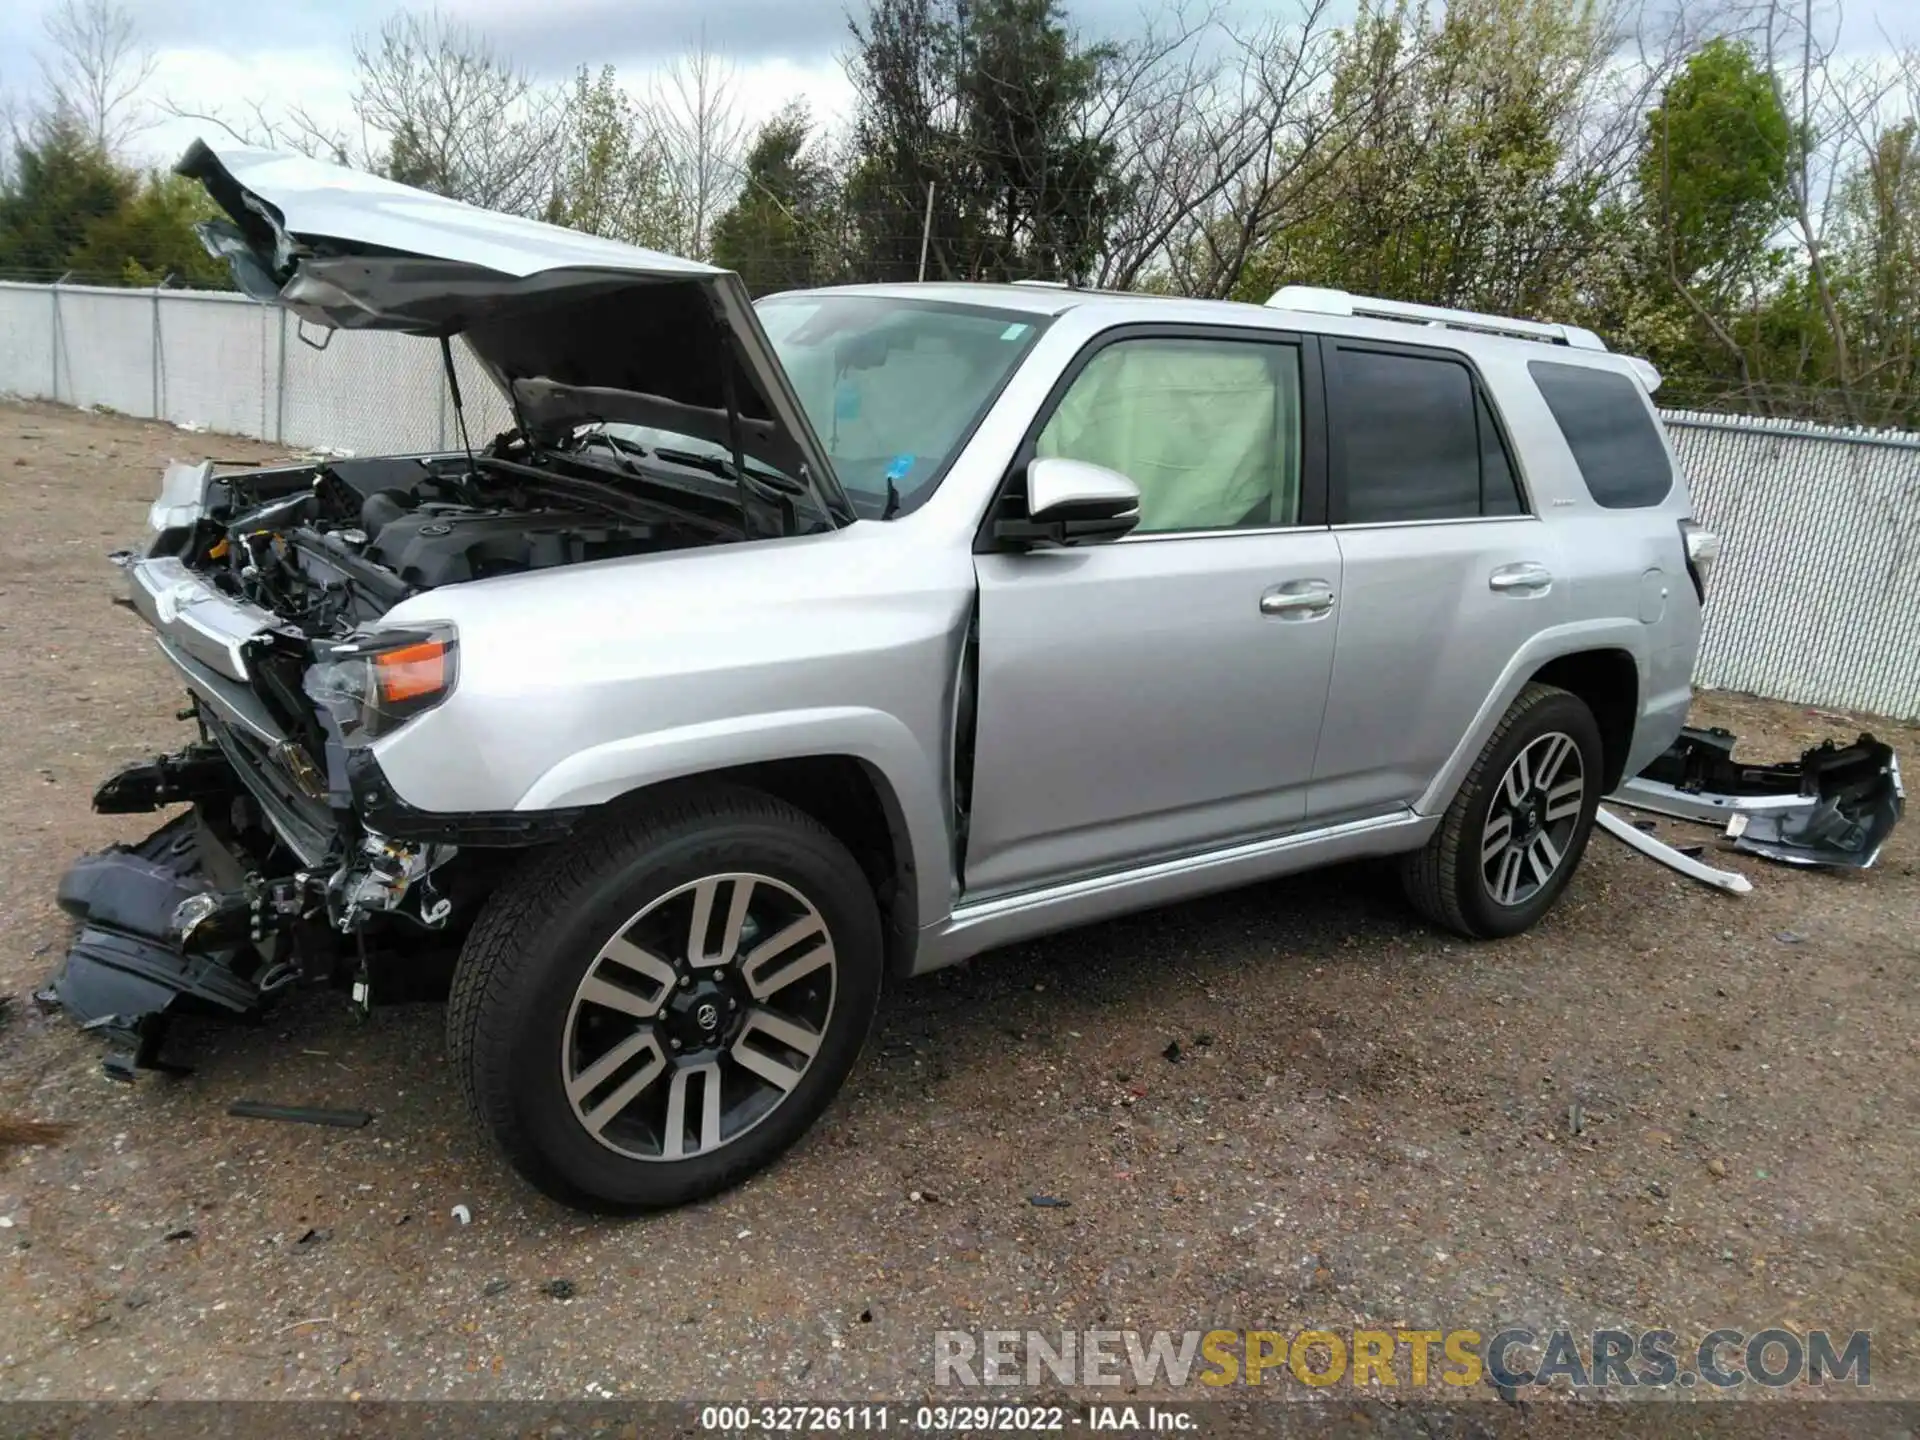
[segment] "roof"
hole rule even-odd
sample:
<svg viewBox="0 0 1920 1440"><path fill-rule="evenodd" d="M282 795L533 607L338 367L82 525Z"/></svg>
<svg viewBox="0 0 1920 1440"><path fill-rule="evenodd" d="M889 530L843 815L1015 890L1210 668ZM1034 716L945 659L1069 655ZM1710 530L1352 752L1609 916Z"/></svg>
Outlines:
<svg viewBox="0 0 1920 1440"><path fill-rule="evenodd" d="M864 295L986 306L1009 311L1054 317L1077 311L1093 310L1110 313L1114 323L1164 321L1266 328L1408 343L1440 344L1469 353L1520 350L1524 355L1631 372L1651 391L1659 386L1658 372L1644 360L1624 353L1472 328L1445 327L1408 318L1381 318L1364 314L1336 314L1324 309L1292 309L1279 306L1148 293L1062 288L1052 285L941 281L849 285L795 293Z"/></svg>

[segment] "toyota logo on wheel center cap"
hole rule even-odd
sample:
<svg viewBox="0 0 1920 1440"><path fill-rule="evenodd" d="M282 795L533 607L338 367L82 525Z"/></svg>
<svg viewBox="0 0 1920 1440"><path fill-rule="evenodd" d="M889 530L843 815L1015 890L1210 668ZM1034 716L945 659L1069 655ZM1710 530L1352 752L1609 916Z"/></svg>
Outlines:
<svg viewBox="0 0 1920 1440"><path fill-rule="evenodd" d="M717 1026L719 1019L719 1012L717 1006L709 1002L699 1006L694 1017L698 1025L704 1030L713 1030Z"/></svg>

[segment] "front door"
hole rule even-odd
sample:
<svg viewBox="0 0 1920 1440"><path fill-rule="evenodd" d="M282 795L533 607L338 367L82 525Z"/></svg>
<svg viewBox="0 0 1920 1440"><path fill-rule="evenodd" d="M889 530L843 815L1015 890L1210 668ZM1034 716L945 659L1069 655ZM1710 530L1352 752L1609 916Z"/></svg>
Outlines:
<svg viewBox="0 0 1920 1440"><path fill-rule="evenodd" d="M1251 332L1121 332L1089 348L1018 459L1016 473L1036 454L1082 459L1128 474L1142 490L1141 523L1126 539L1098 546L979 555L978 685L971 813L963 867L964 891L976 899L1278 833L1303 823L1332 665L1341 580L1340 549L1324 522L1319 416L1302 403L1318 394L1316 355L1291 338Z"/></svg>

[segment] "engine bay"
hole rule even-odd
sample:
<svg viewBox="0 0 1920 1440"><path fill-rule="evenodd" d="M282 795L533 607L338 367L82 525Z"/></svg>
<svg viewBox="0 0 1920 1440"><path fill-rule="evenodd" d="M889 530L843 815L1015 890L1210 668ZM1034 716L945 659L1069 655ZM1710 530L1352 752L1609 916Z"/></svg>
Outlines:
<svg viewBox="0 0 1920 1440"><path fill-rule="evenodd" d="M383 614L412 594L450 584L738 539L739 521L728 516L724 493L672 492L664 499L568 452L531 452L520 455L348 458L220 477L211 482L204 520L174 537L180 558L226 593L272 612L311 638L338 637Z"/></svg>

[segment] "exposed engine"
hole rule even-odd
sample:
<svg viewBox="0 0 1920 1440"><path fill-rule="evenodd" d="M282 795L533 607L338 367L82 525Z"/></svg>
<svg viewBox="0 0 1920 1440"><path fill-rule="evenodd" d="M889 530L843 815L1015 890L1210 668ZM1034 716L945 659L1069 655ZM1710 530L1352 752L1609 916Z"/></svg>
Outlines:
<svg viewBox="0 0 1920 1440"><path fill-rule="evenodd" d="M197 532L180 535L181 558L228 593L273 612L313 637L337 636L384 613L412 593L454 583L705 543L717 539L715 522L697 512L677 513L599 479L487 455L470 466L464 458L350 460L225 478L215 482L227 495Z"/></svg>

